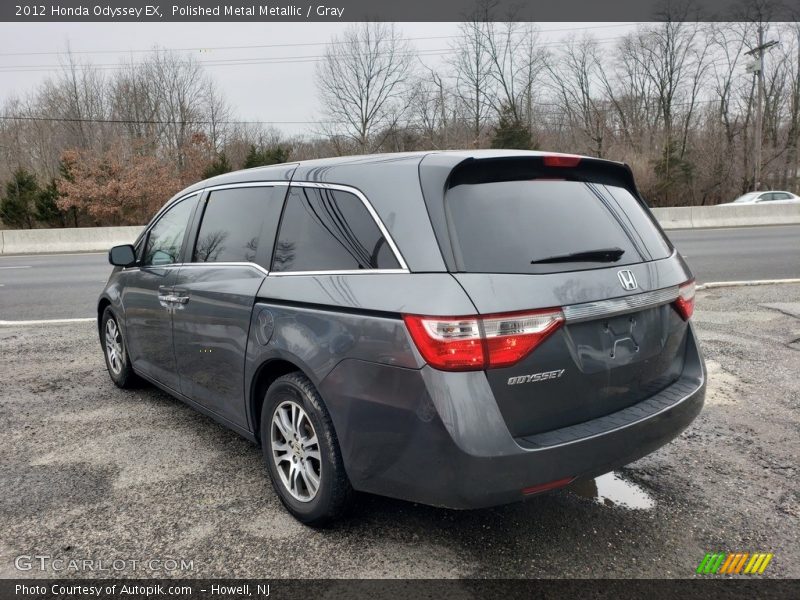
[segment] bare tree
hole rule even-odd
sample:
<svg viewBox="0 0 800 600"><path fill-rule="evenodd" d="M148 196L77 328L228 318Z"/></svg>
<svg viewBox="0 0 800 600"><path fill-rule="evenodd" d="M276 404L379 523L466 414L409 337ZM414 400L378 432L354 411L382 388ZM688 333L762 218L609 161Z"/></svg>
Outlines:
<svg viewBox="0 0 800 600"><path fill-rule="evenodd" d="M224 144L231 129L228 122L231 116L231 110L225 98L217 89L215 82L209 79L206 83L205 97L209 139L215 151L219 151Z"/></svg>
<svg viewBox="0 0 800 600"><path fill-rule="evenodd" d="M484 44L488 54L490 63L489 75L494 85L490 101L497 115L507 112L515 121L531 125L533 109L533 98L536 81L544 69L546 55L539 47L537 29L532 23L509 22L488 24L484 30Z"/></svg>
<svg viewBox="0 0 800 600"><path fill-rule="evenodd" d="M429 147L436 149L449 148L449 139L455 116L455 104L454 93L448 86L443 76L433 69L423 66L424 72L413 84L411 112L414 126Z"/></svg>
<svg viewBox="0 0 800 600"><path fill-rule="evenodd" d="M190 57L181 55L172 51L156 50L144 66L148 81L152 82L155 93L154 101L158 109L159 136L166 148L178 158L178 166L181 170L186 166L183 152L190 142L193 135L203 127L202 121L207 112L205 102L207 98L208 80L197 61Z"/></svg>
<svg viewBox="0 0 800 600"><path fill-rule="evenodd" d="M326 132L334 138L341 137L354 143L358 152L364 153L382 144L383 139L372 139L374 133L390 130L405 113L409 103L407 87L414 57L410 47L394 24L371 22L351 25L341 36L334 38L317 70L317 84L323 112L328 121Z"/></svg>
<svg viewBox="0 0 800 600"><path fill-rule="evenodd" d="M555 96L554 100L565 119L568 129L578 134L573 141L579 148L583 147L588 139L590 146L584 151L602 158L606 150L607 109L599 93L599 64L597 44L592 37L586 36L579 40L574 38L569 39L563 46L561 52L552 60L547 61L546 66L549 77L549 87L554 90Z"/></svg>
<svg viewBox="0 0 800 600"><path fill-rule="evenodd" d="M492 80L490 75L492 63L486 44L487 28L491 26L489 19L490 4L485 2L479 5L471 20L460 24L458 40L452 47L453 53L448 63L453 72L454 84L454 92L459 102L459 107L472 132L471 146L480 147L481 136L489 116L491 107L491 93Z"/></svg>

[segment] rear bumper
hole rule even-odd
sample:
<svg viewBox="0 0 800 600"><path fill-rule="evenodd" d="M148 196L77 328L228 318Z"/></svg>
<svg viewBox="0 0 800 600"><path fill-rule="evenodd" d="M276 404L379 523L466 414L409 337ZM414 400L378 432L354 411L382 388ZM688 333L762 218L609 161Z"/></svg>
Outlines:
<svg viewBox="0 0 800 600"><path fill-rule="evenodd" d="M690 328L684 370L679 380L658 394L625 410L572 427L525 438L511 438L482 373L445 373L426 367L420 370L403 369L359 361L342 361L323 382L320 390L327 403L338 435L347 472L355 489L437 506L462 509L485 507L524 500L523 489L566 478L586 478L608 472L645 456L672 440L692 422L704 405L706 373L694 334Z"/></svg>

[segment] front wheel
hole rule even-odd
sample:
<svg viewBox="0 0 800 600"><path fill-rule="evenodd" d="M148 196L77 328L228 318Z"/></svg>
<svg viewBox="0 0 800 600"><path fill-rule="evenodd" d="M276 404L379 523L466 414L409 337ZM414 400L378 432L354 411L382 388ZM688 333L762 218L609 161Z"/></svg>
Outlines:
<svg viewBox="0 0 800 600"><path fill-rule="evenodd" d="M137 377L133 371L121 329L116 316L109 305L102 314L100 332L106 365L112 381L120 388L131 388L137 383Z"/></svg>
<svg viewBox="0 0 800 600"><path fill-rule="evenodd" d="M261 416L261 438L264 455L274 488L288 511L301 522L311 526L322 526L338 518L345 510L353 492L346 474L332 422L315 387L303 374L296 372L278 378L269 388L266 394Z"/></svg>

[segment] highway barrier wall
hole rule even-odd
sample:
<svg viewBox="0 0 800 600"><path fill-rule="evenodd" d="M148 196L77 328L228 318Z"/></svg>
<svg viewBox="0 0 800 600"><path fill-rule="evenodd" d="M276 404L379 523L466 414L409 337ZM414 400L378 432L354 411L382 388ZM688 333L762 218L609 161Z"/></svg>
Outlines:
<svg viewBox="0 0 800 600"><path fill-rule="evenodd" d="M663 208L654 208L653 212L664 229L711 228L791 224L800 224L800 204L790 204L778 205L760 204L739 206L732 205L679 207Z"/></svg>
<svg viewBox="0 0 800 600"><path fill-rule="evenodd" d="M105 251L115 245L131 243L135 240L142 228L141 226L129 226L127 227L98 227L46 229L10 230L0 231L0 254L21 254Z"/></svg>
<svg viewBox="0 0 800 600"><path fill-rule="evenodd" d="M0 254L26 254L105 251L115 245L133 242L141 230L141 226L123 227L72 228L58 229L0 230ZM800 224L800 204L794 205L708 206L657 208L652 210L664 229L710 228L794 224Z"/></svg>

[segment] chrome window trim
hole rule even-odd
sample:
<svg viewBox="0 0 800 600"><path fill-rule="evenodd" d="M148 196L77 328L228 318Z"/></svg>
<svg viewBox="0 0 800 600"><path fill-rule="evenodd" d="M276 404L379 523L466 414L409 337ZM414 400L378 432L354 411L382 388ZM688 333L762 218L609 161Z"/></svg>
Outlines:
<svg viewBox="0 0 800 600"><path fill-rule="evenodd" d="M292 181L290 185L298 187L307 187L321 189L328 189L341 191L353 194L359 199L374 221L393 253L397 261L400 266L399 271L408 273L409 270L403 256L392 237L372 205L363 193L356 188L346 185L316 182L297 181ZM385 272L388 271L398 271L397 269L360 269L352 272L377 271ZM321 271L319 272L329 273L333 271ZM345 274L349 271L338 271ZM284 271L280 273L291 273L293 272ZM304 273L314 273L314 271L308 271ZM296 270L294 273L303 273Z"/></svg>
<svg viewBox="0 0 800 600"><path fill-rule="evenodd" d="M144 268L164 269L181 268L210 268L227 267L238 268L247 267L252 268L260 272L265 276L284 277L294 276L361 275L406 274L410 272L402 269L372 269L350 270L314 271L280 272L271 272L256 263L248 262L198 262L194 263L173 263L162 265L148 265ZM140 270L142 267L137 266L122 269L128 271Z"/></svg>
<svg viewBox="0 0 800 600"><path fill-rule="evenodd" d="M179 203L193 196L197 195L199 200L204 190L201 190L188 193L178 198L162 207L151 220L151 222L144 227L142 231L136 239L131 245L135 245L148 234L150 230L154 227L166 212Z"/></svg>
<svg viewBox="0 0 800 600"><path fill-rule="evenodd" d="M203 192L207 191L209 192L227 189L255 187L271 187L290 186L290 181L256 181L254 182L245 182L214 185L216 186L210 186L203 188Z"/></svg>
<svg viewBox="0 0 800 600"><path fill-rule="evenodd" d="M564 306L562 309L567 323L575 323L602 317L609 317L667 304L676 300L679 295L679 285L634 295L605 300Z"/></svg>
<svg viewBox="0 0 800 600"><path fill-rule="evenodd" d="M392 251L401 268L394 269L321 270L317 271L289 271L271 272L257 263L247 262L203 262L173 263L165 265L146 265L150 268L199 267L240 267L247 266L257 269L266 276L284 277L295 276L350 275L385 274L408 274L410 271L400 251L385 225L365 195L358 189L348 185L305 181L257 181L249 182L231 183L205 187L182 196L169 204L170 207L194 195L201 197L207 192L238 188L290 186L337 190L350 193L357 197L370 215ZM158 221L156 220L145 228L140 236L144 237ZM142 268L138 266L125 268L126 272ZM165 206L159 213L160 214L169 208Z"/></svg>
<svg viewBox="0 0 800 600"><path fill-rule="evenodd" d="M270 275L269 271L257 263L244 261L240 262L201 262L183 263L176 265L169 265L184 268L204 268L227 267L239 268L248 267L256 270L260 272L265 276Z"/></svg>
<svg viewBox="0 0 800 600"><path fill-rule="evenodd" d="M269 275L275 277L304 276L344 275L370 275L393 274L409 274L410 272L404 269L357 269L355 270L332 270L318 271L270 272Z"/></svg>
<svg viewBox="0 0 800 600"><path fill-rule="evenodd" d="M367 274L376 273L380 274L395 273L410 273L406 261L385 225L365 195L358 189L348 185L305 181L260 181L223 184L203 188L199 193L211 192L221 190L248 187L266 187L289 186L336 190L350 193L357 197L368 212L392 251L400 267L399 269L370 269L348 270L298 271L292 271L270 272L259 265L251 263L269 275L283 276L334 275ZM187 265L202 264L206 263L183 263ZM249 264L247 263L226 263L230 264ZM218 265L223 263L207 263Z"/></svg>
<svg viewBox="0 0 800 600"><path fill-rule="evenodd" d="M335 275L406 274L409 272L401 269L371 269L349 270L325 271L271 272L256 263L250 262L198 262L196 263L183 263L166 265L156 268L205 268L228 267L238 268L249 267L259 271L266 276L282 277L291 276L314 276Z"/></svg>

